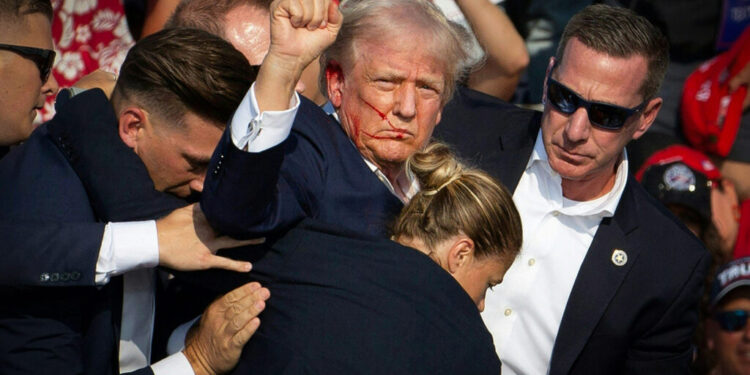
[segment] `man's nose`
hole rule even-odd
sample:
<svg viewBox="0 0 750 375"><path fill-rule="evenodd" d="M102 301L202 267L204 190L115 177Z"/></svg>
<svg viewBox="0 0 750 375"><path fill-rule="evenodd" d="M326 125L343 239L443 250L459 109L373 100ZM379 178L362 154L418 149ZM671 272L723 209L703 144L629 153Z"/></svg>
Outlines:
<svg viewBox="0 0 750 375"><path fill-rule="evenodd" d="M189 182L189 186L192 191L198 192L202 192L204 184L205 176L205 174L201 174L199 175L194 178Z"/></svg>
<svg viewBox="0 0 750 375"><path fill-rule="evenodd" d="M567 124L565 130L565 136L567 140L573 143L578 143L586 140L589 136L591 128L591 124L589 123L588 114L585 108L579 107L573 114L569 115Z"/></svg>
<svg viewBox="0 0 750 375"><path fill-rule="evenodd" d="M398 116L405 119L410 119L416 116L416 87L411 84L405 84L394 93L395 97L394 107L393 111L394 115Z"/></svg>
<svg viewBox="0 0 750 375"><path fill-rule="evenodd" d="M56 95L59 89L59 85L54 76L54 74L50 73L48 78L41 88L41 91L43 95L47 96Z"/></svg>

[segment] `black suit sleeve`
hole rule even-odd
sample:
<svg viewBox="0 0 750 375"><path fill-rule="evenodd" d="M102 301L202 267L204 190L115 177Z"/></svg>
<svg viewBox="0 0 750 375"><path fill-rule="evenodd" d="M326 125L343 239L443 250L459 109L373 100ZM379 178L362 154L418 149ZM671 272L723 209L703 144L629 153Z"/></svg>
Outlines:
<svg viewBox="0 0 750 375"><path fill-rule="evenodd" d="M0 235L3 239L3 260L0 264L0 285L29 286L93 286L96 263L101 245L104 228L104 224L96 223L83 223L79 224L67 223L20 223L1 222L0 227Z"/></svg>
<svg viewBox="0 0 750 375"><path fill-rule="evenodd" d="M238 150L231 138L231 130L228 126L211 160L201 199L201 207L212 226L221 233L238 238L249 238L260 237L288 229L306 217L314 217L318 209L317 197L324 195L326 164L322 143L317 137L327 136L310 130L327 120L325 113L313 103L301 97L300 106L290 135L283 143L262 152L254 153Z"/></svg>

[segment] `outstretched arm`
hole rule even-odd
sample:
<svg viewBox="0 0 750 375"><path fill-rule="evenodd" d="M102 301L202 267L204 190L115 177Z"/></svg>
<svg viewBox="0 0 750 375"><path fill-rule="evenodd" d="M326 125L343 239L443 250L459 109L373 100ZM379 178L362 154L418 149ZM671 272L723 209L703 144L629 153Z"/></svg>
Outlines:
<svg viewBox="0 0 750 375"><path fill-rule="evenodd" d="M471 27L479 43L485 51L487 59L482 67L470 75L468 85L472 89L506 100L510 99L515 91L519 79L529 62L529 56L524 41L504 11L488 0L455 0Z"/></svg>

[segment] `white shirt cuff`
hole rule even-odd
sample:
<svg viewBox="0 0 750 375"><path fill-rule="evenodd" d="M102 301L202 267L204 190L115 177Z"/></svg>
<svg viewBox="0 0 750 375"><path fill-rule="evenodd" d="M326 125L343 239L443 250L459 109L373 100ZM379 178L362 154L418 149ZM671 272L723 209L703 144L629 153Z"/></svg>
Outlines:
<svg viewBox="0 0 750 375"><path fill-rule="evenodd" d="M189 375L194 374L193 369L189 362L182 352L177 353L167 357L156 363L151 365L151 369L155 375Z"/></svg>
<svg viewBox="0 0 750 375"><path fill-rule="evenodd" d="M254 91L255 83L253 83L233 116L231 123L231 135L234 145L239 149L257 153L271 148L283 142L288 136L291 130L294 119L298 110L300 101L296 91L290 100L289 109L282 111L267 111L260 113Z"/></svg>
<svg viewBox="0 0 750 375"><path fill-rule="evenodd" d="M96 264L95 281L96 285L104 285L109 281L110 277L121 274L134 269L143 268L152 268L158 265L159 256L158 245L158 240L155 220L148 221L115 223L108 223L105 228L98 259Z"/></svg>

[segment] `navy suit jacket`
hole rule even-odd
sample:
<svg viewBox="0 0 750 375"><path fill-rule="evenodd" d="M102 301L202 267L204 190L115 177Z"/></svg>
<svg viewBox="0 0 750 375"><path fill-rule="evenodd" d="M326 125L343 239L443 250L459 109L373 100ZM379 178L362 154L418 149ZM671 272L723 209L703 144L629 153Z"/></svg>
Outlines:
<svg viewBox="0 0 750 375"><path fill-rule="evenodd" d="M630 176L613 217L602 220L582 264L570 295L554 345L550 366L550 374L686 374L692 357L691 338L698 320L698 303L710 256L699 241ZM524 110L463 87L444 111L441 123L436 130L435 136L453 144L459 153L472 160L514 191L526 166L540 127L541 113ZM628 262L619 268L610 260L614 249L623 249L628 255Z"/></svg>
<svg viewBox="0 0 750 375"><path fill-rule="evenodd" d="M282 233L304 218L312 218L347 229L385 237L387 225L403 207L402 201L398 200L367 166L362 156L337 122L309 100L303 98L290 135L282 144L260 153L249 153L235 148L228 127L212 158L203 191L201 205L211 225L221 232L235 237L248 238Z"/></svg>
<svg viewBox="0 0 750 375"><path fill-rule="evenodd" d="M114 278L107 286L91 288L101 237L101 217L91 205L98 200L96 193L90 189L91 180L82 181L71 166L80 160L103 160L102 165L118 167L118 163L107 158L107 150L120 148L121 155L136 156L119 140L115 127L116 121L111 107L101 91L93 90L82 94L60 108L56 118L36 130L28 141L8 154L0 163L0 200L4 209L0 214L2 221L43 222L46 228L99 228L97 235L87 240L87 247L82 250L75 248L81 241L68 239L63 243L49 244L50 238L38 238L49 243L39 251L27 248L27 261L18 258L19 264L35 262L40 264L18 267L10 280L28 278L22 272L32 272L30 277L39 277L36 270L62 270L58 272L48 272L51 281L31 287L7 286L0 288L5 298L13 302L0 307L0 366L4 373L32 374L36 373L105 374L118 372L118 343L122 293L120 278ZM145 219L145 210L154 208L127 201L129 194L117 195L117 209L129 208L129 213L122 213L120 218L113 215L112 219ZM91 148L83 149L74 147L74 137L84 135L94 140L87 143ZM107 182L120 189L138 182L116 179ZM75 129L75 124L89 124L92 131L69 132L61 129ZM81 263L56 262L69 252ZM147 368L135 373L148 375L152 371ZM67 287L55 288L41 287L48 285L61 285ZM24 249L13 249L10 254L19 254ZM84 287L80 287L82 276L86 275ZM97 170L90 170L91 175L97 175ZM147 178L143 183L153 186ZM98 132L109 137L97 137ZM92 158L80 158L85 154Z"/></svg>
<svg viewBox="0 0 750 375"><path fill-rule="evenodd" d="M284 235L260 261L255 263L252 273L266 279L265 285L272 291L266 309L261 315L261 326L246 347L233 374L498 374L500 363L495 353L492 338L484 325L474 302L455 280L430 258L418 251L385 239L378 239L307 219Z"/></svg>

